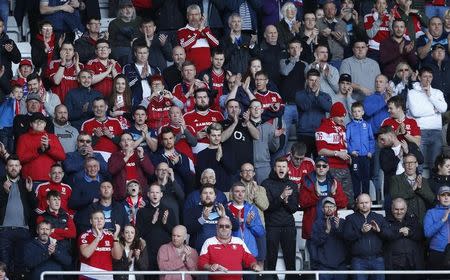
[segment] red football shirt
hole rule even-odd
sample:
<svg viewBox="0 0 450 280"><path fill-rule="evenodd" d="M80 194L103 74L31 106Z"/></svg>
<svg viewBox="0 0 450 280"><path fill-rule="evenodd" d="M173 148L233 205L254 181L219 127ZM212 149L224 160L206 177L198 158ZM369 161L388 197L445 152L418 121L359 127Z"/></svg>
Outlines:
<svg viewBox="0 0 450 280"><path fill-rule="evenodd" d="M382 122L381 126L390 126L392 127L394 131L403 123L405 124L405 130L412 136L420 136L421 132L419 127L415 119L407 117L401 122L395 119L390 117L391 118L387 118ZM404 135L398 135L397 137L399 141L405 140L405 139Z"/></svg>
<svg viewBox="0 0 450 280"><path fill-rule="evenodd" d="M112 271L112 256L111 252L114 245L114 239L113 234L105 230L104 229L102 238L98 244L94 252L89 258L85 258L81 253L80 256L80 271ZM96 237L92 230L88 230L79 237L78 242L78 247L85 244L91 244ZM80 279L91 279L84 276L80 276ZM112 278L104 278L107 279L113 279Z"/></svg>
<svg viewBox="0 0 450 280"><path fill-rule="evenodd" d="M195 110L188 112L183 116L186 124L187 125L191 126L194 130L195 134L194 133L195 136L197 132L204 130L210 125L215 122L220 122L225 119L224 118L221 112L209 109L206 113L207 114L201 114L199 113ZM198 142L205 143L209 143L209 141L207 137L198 140Z"/></svg>
<svg viewBox="0 0 450 280"><path fill-rule="evenodd" d="M103 128L107 128L111 131L114 136L118 136L122 135L123 131L120 122L115 118L108 117L103 123L99 121L94 118L89 119L82 124L81 131L88 133L90 135L94 135L94 129L99 127L103 129ZM101 136L98 140L93 146L94 150L103 151L112 153L118 150L118 146L109 138L105 136Z"/></svg>
<svg viewBox="0 0 450 280"><path fill-rule="evenodd" d="M113 77L111 72L109 75L99 82L93 85L92 84L92 89L97 91L101 93L104 97L109 97L112 91L113 85ZM107 71L107 66L106 66L97 58L92 60L91 60L85 65L85 69L91 70L93 74L96 75ZM118 62L115 65L115 69L118 73L122 73L122 69Z"/></svg>
<svg viewBox="0 0 450 280"><path fill-rule="evenodd" d="M69 67L65 67L64 70L63 77L59 85L56 85L54 81L54 77L58 70L60 65L60 60L54 60L50 62L50 63L47 69L46 74L52 82L51 91L60 97L61 103L64 103L64 99L68 91L74 88L78 88L77 74L75 64L74 64ZM79 65L80 69L83 69L83 65L80 63Z"/></svg>

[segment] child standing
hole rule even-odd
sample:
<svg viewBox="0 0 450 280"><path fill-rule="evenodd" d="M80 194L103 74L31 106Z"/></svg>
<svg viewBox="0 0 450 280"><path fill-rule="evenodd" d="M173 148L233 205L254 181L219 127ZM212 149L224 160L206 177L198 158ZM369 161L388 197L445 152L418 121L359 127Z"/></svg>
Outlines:
<svg viewBox="0 0 450 280"><path fill-rule="evenodd" d="M11 87L12 91L10 95L4 102L0 104L0 143L1 141L9 152L13 152L14 148L13 130L13 121L15 116L21 114L21 111L24 111L26 106L25 102L23 99L23 89L21 85L17 83L13 83Z"/></svg>
<svg viewBox="0 0 450 280"><path fill-rule="evenodd" d="M353 120L347 125L347 135L346 133L348 151L352 158L350 171L351 173L353 188L355 199L360 193L365 193L369 194L370 170L370 159L375 151L375 141L371 125L367 122L363 120L364 110L363 104L360 102L354 102L351 107L351 111Z"/></svg>

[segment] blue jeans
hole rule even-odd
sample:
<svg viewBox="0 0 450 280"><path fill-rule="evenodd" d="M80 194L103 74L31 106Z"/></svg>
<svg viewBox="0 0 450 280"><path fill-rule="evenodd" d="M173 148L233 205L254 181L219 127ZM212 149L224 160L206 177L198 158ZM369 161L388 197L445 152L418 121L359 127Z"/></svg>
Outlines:
<svg viewBox="0 0 450 280"><path fill-rule="evenodd" d="M368 270L385 270L384 261L383 257L374 257L362 258L354 257L351 262L351 266L352 270L357 270L361 271ZM374 279L372 280L384 280L385 276L382 274L369 275L367 274L362 274L360 275L356 275L355 274L354 279L359 280Z"/></svg>
<svg viewBox="0 0 450 280"><path fill-rule="evenodd" d="M445 6L440 6L426 5L425 8L425 13L428 18L430 18L434 16L437 16L441 18L441 20L444 16L446 10L450 8Z"/></svg>
<svg viewBox="0 0 450 280"><path fill-rule="evenodd" d="M24 249L24 245L30 238L30 234L28 229L24 228L18 228L6 227L4 228L0 228L0 261L5 263L12 274L19 274L22 270L23 272L25 267L24 262L24 254L23 256Z"/></svg>
<svg viewBox="0 0 450 280"><path fill-rule="evenodd" d="M370 182L370 159L366 156L358 156L356 157L352 157L352 163L350 169L351 176L352 180L353 190L355 200L359 194L364 193L369 194Z"/></svg>
<svg viewBox="0 0 450 280"><path fill-rule="evenodd" d="M0 17L3 21L4 25L4 31L6 34L7 29L7 25L9 13L9 4L8 0L0 0Z"/></svg>
<svg viewBox="0 0 450 280"><path fill-rule="evenodd" d="M442 130L429 130L425 129L421 131L421 136L420 149L424 157L424 166L427 166L429 170L433 167L436 157L441 153L442 147Z"/></svg>
<svg viewBox="0 0 450 280"><path fill-rule="evenodd" d="M297 106L293 104L288 104L285 106L285 110L282 118L284 123L286 127L286 131L285 132L286 138L285 145L283 149L283 155L287 154L288 153L287 148L290 135L290 127L294 125L295 126L297 125L298 121L298 113Z"/></svg>
<svg viewBox="0 0 450 280"><path fill-rule="evenodd" d="M319 279L322 280L346 280L348 279L348 275L338 274L335 275L331 274L323 274L325 275L320 275ZM324 270L322 271L331 270L337 270L326 266L320 265L318 266L318 270ZM344 266L337 269L338 270L346 270L348 269Z"/></svg>

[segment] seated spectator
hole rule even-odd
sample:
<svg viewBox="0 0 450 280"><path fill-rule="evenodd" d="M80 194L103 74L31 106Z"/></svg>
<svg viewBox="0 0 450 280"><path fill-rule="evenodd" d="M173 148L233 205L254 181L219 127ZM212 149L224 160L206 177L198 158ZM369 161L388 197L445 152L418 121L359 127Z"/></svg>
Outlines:
<svg viewBox="0 0 450 280"><path fill-rule="evenodd" d="M92 137L85 132L81 132L77 138L76 147L76 151L67 153L66 158L63 163L64 170L66 176L65 181L70 183L75 183L74 176L82 174L83 178L84 172L85 160L92 157L96 159L99 164L100 164L98 172L105 178L109 178L109 174L107 174L107 164L101 154L94 151L92 147Z"/></svg>
<svg viewBox="0 0 450 280"><path fill-rule="evenodd" d="M344 229L344 238L351 243L350 249L351 263L352 270L385 270L385 267L383 255L383 240L389 238L392 234L389 226L382 215L378 214L371 210L372 204L370 196L363 193L358 196L356 200L356 212L346 217ZM376 274L370 279L384 279L384 274ZM366 275L358 275L358 279L369 279L369 275L365 274ZM370 242L371 246L367 246Z"/></svg>
<svg viewBox="0 0 450 280"><path fill-rule="evenodd" d="M88 70L81 70L78 74L79 87L71 90L67 93L64 104L66 105L68 112L69 120L74 127L78 130L80 130L83 123L94 116L92 105L94 100L103 96L99 93L91 88L93 74Z"/></svg>
<svg viewBox="0 0 450 280"><path fill-rule="evenodd" d="M222 204L216 201L216 192L214 186L210 184L204 184L201 189L200 194L201 199L200 204L196 204L184 211L184 223L190 236L190 244L194 245L195 248L199 253L205 241L209 238L214 236L214 231L221 218L229 217L230 225L233 225L232 230L239 230L239 222L234 217L230 210Z"/></svg>
<svg viewBox="0 0 450 280"><path fill-rule="evenodd" d="M44 20L39 23L39 34L32 40L31 49L31 56L33 65L35 66L34 71L36 73L44 73L47 69L49 63L53 60L58 58L59 54L59 50L64 39L60 34L54 33L54 26L50 21Z"/></svg>
<svg viewBox="0 0 450 280"><path fill-rule="evenodd" d="M347 74L351 75L352 79L352 83L353 93L354 98L358 100L364 100L365 96L366 96L372 93L374 89L374 81L380 73L380 69L378 63L374 60L367 57L367 53L368 49L367 44L364 39L355 39L353 43L353 56L350 57L343 60L340 69L340 74Z"/></svg>
<svg viewBox="0 0 450 280"><path fill-rule="evenodd" d="M220 44L224 51L225 57L225 61L224 68L232 73L239 73L242 75L246 72L247 66L251 56L250 51L250 47L254 47L257 39L255 35L252 36L243 32L242 31L242 19L239 13L232 13L228 18L229 35L227 33L221 40Z"/></svg>
<svg viewBox="0 0 450 280"><path fill-rule="evenodd" d="M441 152L442 144L442 114L446 112L447 108L447 104L444 97L443 92L430 86L433 79L433 69L426 67L422 67L419 71L419 76L418 76L420 83L415 83L413 89L408 90L408 97L407 102L410 115L415 118L421 130L421 135L420 148L425 158L425 166L431 169L435 159Z"/></svg>
<svg viewBox="0 0 450 280"><path fill-rule="evenodd" d="M414 84L417 80L418 71L414 72L410 65L404 62L399 62L395 68L395 73L393 79L389 82L391 87L393 90L393 95L398 95L402 97L406 103L408 90L412 88L413 82Z"/></svg>
<svg viewBox="0 0 450 280"><path fill-rule="evenodd" d="M160 32L156 33L156 26L154 20L144 18L141 22L139 29L139 33L137 39L133 42L133 46L136 45L147 45L149 52L148 63L163 72L167 67L167 62L172 62L172 45L169 38L167 34ZM159 26L158 25L159 32L160 30Z"/></svg>
<svg viewBox="0 0 450 280"><path fill-rule="evenodd" d="M216 234L205 240L200 253L198 264L199 269L205 270L213 272L217 271L221 271L225 272L229 270L243 270L243 267L249 268L254 271L258 271L263 270L256 261L255 257L251 253L242 239L232 236L233 222L225 217L221 215L217 222L216 229ZM242 275L219 275L211 278L215 280L234 280L241 279Z"/></svg>
<svg viewBox="0 0 450 280"><path fill-rule="evenodd" d="M143 148L141 147L134 149L133 141L131 135L127 133L123 133L120 138L120 150L112 154L108 161L108 170L112 177L112 180L114 184L114 200L120 201L124 199L126 195L126 183L131 180L138 180L141 186L144 194L147 190L147 177L154 172L154 168L148 156L145 156Z"/></svg>
<svg viewBox="0 0 450 280"><path fill-rule="evenodd" d="M406 24L402 19L395 19L392 24L391 36L380 42L380 47L379 45L380 52L379 63L383 74L390 78L393 78L395 73L397 72L396 69L399 63L403 62L411 65L415 65L418 63L418 59L415 53L416 48L414 41L405 38Z"/></svg>
<svg viewBox="0 0 450 280"><path fill-rule="evenodd" d="M85 69L91 71L93 75L92 78L92 89L101 93L105 98L109 97L113 88L113 80L118 74L122 72L122 68L117 61L113 59L109 59L109 55L111 54L111 50L109 42L105 39L98 39L95 46L96 50L96 57L85 64Z"/></svg>
<svg viewBox="0 0 450 280"><path fill-rule="evenodd" d="M0 277L3 277L3 280L9 280L9 279L6 275L8 271L5 263L1 262L0 263Z"/></svg>
<svg viewBox="0 0 450 280"><path fill-rule="evenodd" d="M66 212L72 215L75 212L68 207L68 203L71 196L72 190L71 186L66 184L62 183L64 173L63 169L61 165L57 163L52 165L48 175L49 175L50 179L48 182L44 183L38 185L36 189L36 199L38 204L35 211L39 214L43 214L48 207L48 191L58 191L61 204L61 208Z"/></svg>
<svg viewBox="0 0 450 280"><path fill-rule="evenodd" d="M233 236L241 238L253 256L259 259L260 256L257 244L257 239L263 237L265 234L265 230L259 214L258 208L254 205L245 201L246 188L242 182L236 182L231 186L230 195L231 199L227 206L234 216L240 223L240 227L237 231L233 231Z"/></svg>
<svg viewBox="0 0 450 280"><path fill-rule="evenodd" d="M141 104L145 100L152 95L151 80L152 76L160 74L160 70L154 66L149 64L148 58L149 56L149 47L145 44L133 44L134 58L131 63L124 65L123 72L129 82L129 85L131 89L131 105L135 107Z"/></svg>
<svg viewBox="0 0 450 280"><path fill-rule="evenodd" d="M183 110L184 104L178 98L172 95L172 93L164 88L164 81L162 76L154 74L151 78L151 95L143 99L141 103L146 109L148 121L147 122L147 126L153 131L157 131L161 127L165 126L170 123L169 116L169 111L172 106L176 106Z"/></svg>
<svg viewBox="0 0 450 280"><path fill-rule="evenodd" d="M90 215L90 222L91 228L89 229L79 236L78 241L78 245L80 253L80 271L84 271L88 272L93 271L112 271L113 267L113 260L117 260L122 259L123 249L119 242L120 226L116 225L113 233L108 230L105 230L105 223L106 218L104 214L101 210L95 210ZM104 276L112 278L112 275L108 276Z"/></svg>
<svg viewBox="0 0 450 280"><path fill-rule="evenodd" d="M448 53L444 45L438 43L432 47L431 56L430 62L424 65L430 67L433 71L433 78L431 86L442 91L444 93L444 97L447 104L450 102L450 95L447 93L450 92L450 88L447 81L450 80L450 63L448 59L449 58Z"/></svg>
<svg viewBox="0 0 450 280"><path fill-rule="evenodd" d="M407 204L404 199L400 198L392 200L391 215L386 216L386 222L390 225L392 232L392 237L387 243L384 249L385 266L386 270L422 270L425 266L423 244L424 238L421 223L422 219L419 220L416 216L409 211ZM389 275L386 279L404 279L405 275ZM416 280L422 278L418 275L411 275L407 277Z"/></svg>
<svg viewBox="0 0 450 280"><path fill-rule="evenodd" d="M37 237L27 242L24 252L25 266L32 271L29 279L36 280L40 279L41 274L45 271L62 271L72 263L72 257L70 253L70 248L65 242L58 241L51 236L53 230L55 229L49 221L44 220L37 225ZM60 280L64 279L62 275L60 275L53 278Z"/></svg>
<svg viewBox="0 0 450 280"><path fill-rule="evenodd" d="M39 8L41 15L43 15L45 19L51 22L54 27L56 33L64 33L73 32L75 36L80 36L84 30L84 28L81 22L80 13L79 15L80 2L76 1L70 1L56 2L45 0L40 2Z"/></svg>
<svg viewBox="0 0 450 280"><path fill-rule="evenodd" d="M157 259L159 270L164 271L176 271L180 270L189 271L193 271L197 270L198 254L195 249L185 244L187 237L187 232L186 228L182 225L178 225L173 228L172 233L172 238L171 242L162 245L158 252ZM176 274L170 275L160 276L160 280L181 280L181 276ZM185 280L191 280L193 279L191 275L187 274L185 276Z"/></svg>
<svg viewBox="0 0 450 280"><path fill-rule="evenodd" d="M279 35L279 40L280 45L284 46L288 46L288 44L292 39L300 34L301 21L297 21L297 9L294 3L290 2L286 2L281 8L281 15L283 16L277 24L276 22L276 27Z"/></svg>
<svg viewBox="0 0 450 280"><path fill-rule="evenodd" d="M326 197L321 201L322 214L319 214L312 227L311 242L316 254L312 260L316 265L318 270L347 270L347 250L344 233L344 228L345 220L338 217L336 203L334 198L330 197ZM346 275L336 275L332 278L338 280L347 278Z"/></svg>
<svg viewBox="0 0 450 280"><path fill-rule="evenodd" d="M26 107L25 100L23 97L23 88L18 84L13 84L11 87L11 93L6 98L0 105L0 142L4 144L4 145L7 150L12 152L14 149L13 126L15 117L21 114L21 110Z"/></svg>
<svg viewBox="0 0 450 280"><path fill-rule="evenodd" d="M146 243L138 234L135 227L132 225L126 225L124 228L119 240L121 246L123 251L122 256L119 260L113 260L113 271L144 271L148 269L148 255ZM128 280L130 275L119 275L114 277L114 279L124 280ZM142 275L134 275L135 280L144 280L146 276Z"/></svg>
<svg viewBox="0 0 450 280"><path fill-rule="evenodd" d="M185 193L180 185L176 182L174 172L172 168L170 168L168 164L164 162L160 162L157 166L155 170L156 182L161 186L161 190L163 194L162 203L168 207L174 215L175 219L175 224L180 224L180 217L182 214L182 210L185 199Z"/></svg>
<svg viewBox="0 0 450 280"><path fill-rule="evenodd" d="M373 8L372 13L364 15L364 28L368 37L370 38L369 43L368 41L369 49L367 55L370 58L379 61L380 55L380 43L386 39L390 37L390 27L392 16L388 13L387 8L387 0L376 0ZM383 72L383 74L387 74Z"/></svg>
<svg viewBox="0 0 450 280"><path fill-rule="evenodd" d="M262 64L262 60L258 57L251 57L248 63L247 72L240 76L242 76L243 86L244 91L247 87L252 93L256 90L256 73L262 70L263 70ZM270 80L269 79L267 86L269 90L278 92L278 88L274 81ZM254 98L250 96L249 96L250 100Z"/></svg>
<svg viewBox="0 0 450 280"><path fill-rule="evenodd" d="M186 155L183 154L175 148L175 136L171 129L166 127L161 130L160 135L161 142L160 147L156 152L151 155L151 159L154 167L164 161L174 172L174 176L175 180L182 188L188 194L193 188L193 182L192 173L190 169L190 165L189 160Z"/></svg>
<svg viewBox="0 0 450 280"><path fill-rule="evenodd" d="M52 85L50 90L57 95L63 103L66 95L70 90L78 87L78 83L76 79L83 65L79 63L79 58L78 54L74 50L74 45L70 41L66 41L61 44L59 56L61 58L58 60L52 60L49 64L47 69L45 73L42 73L47 77L48 77Z"/></svg>
<svg viewBox="0 0 450 280"><path fill-rule="evenodd" d="M130 224L134 226L136 223L136 217L137 213L141 208L145 207L146 203L142 194L142 190L139 181L135 180L129 180L126 185L126 190L127 190L125 199L123 200L124 208L128 215L128 219Z"/></svg>
<svg viewBox="0 0 450 280"><path fill-rule="evenodd" d="M115 118L108 117L106 113L108 109L107 103L105 99L100 97L94 99L92 103L92 107L94 114L94 118L89 119L84 122L81 127L81 132L85 132L92 136L93 144L94 142L93 148L97 151L101 152L105 159L105 160L109 158L110 154L117 151L119 147L117 145L120 140L120 136L123 132L119 121Z"/></svg>
<svg viewBox="0 0 450 280"><path fill-rule="evenodd" d="M385 119L389 117L387 105L387 101L392 97L393 91L388 82L388 78L382 74L378 74L375 80L375 92L372 93L364 99L364 109L365 119L371 126L374 134L377 134L380 127L382 123Z"/></svg>
<svg viewBox="0 0 450 280"><path fill-rule="evenodd" d="M433 193L436 195L440 187L445 185L449 185L450 175L450 157L444 154L442 154L435 158L434 166L432 170L431 170L429 182L430 187Z"/></svg>
<svg viewBox="0 0 450 280"><path fill-rule="evenodd" d="M77 129L71 125L68 121L68 112L67 108L64 104L60 104L55 107L54 119L53 120L54 127L54 131L60 141L65 153L70 153L76 151L76 146L77 140L79 133Z"/></svg>
<svg viewBox="0 0 450 280"><path fill-rule="evenodd" d="M431 62L431 55L434 45L438 44L442 45L447 55L449 55L449 50L448 35L443 29L443 21L439 16L434 16L429 19L428 24L428 31L417 39L417 54L422 63Z"/></svg>
<svg viewBox="0 0 450 280"><path fill-rule="evenodd" d="M446 261L446 248L448 244L449 226L450 221L449 221L448 217L450 213L450 186L441 186L437 193L437 199L439 203L433 208L428 210L424 219L424 231L425 237L429 239L428 258L428 269L439 270L449 269L449 265ZM447 276L440 275L442 279Z"/></svg>
<svg viewBox="0 0 450 280"><path fill-rule="evenodd" d="M224 94L220 99L220 106L222 111L225 110L226 104L229 100L235 100L240 103L241 111L245 112L249 109L250 101L256 98L250 90L246 90L249 86L251 80L250 76L247 78L245 83L243 84L241 80L242 76L239 73L235 75L234 74L227 78L227 82L224 86ZM258 61L259 64L259 60L255 60Z"/></svg>
<svg viewBox="0 0 450 280"><path fill-rule="evenodd" d="M293 143L290 150L290 153L285 156L288 159L289 177L290 180L297 184L299 192L300 188L302 182L305 175L315 170L315 165L314 161L310 158L305 156L307 149L305 143L297 141L297 142Z"/></svg>
<svg viewBox="0 0 450 280"><path fill-rule="evenodd" d="M11 79L14 81L18 84L23 88L24 96L26 97L28 93L28 89L27 80L26 81L27 76L33 73L33 68L34 68L30 59L22 59L19 64L19 67L17 72L17 76L15 76Z"/></svg>
<svg viewBox="0 0 450 280"><path fill-rule="evenodd" d="M124 74L118 74L113 81L113 88L109 100L108 105L109 111L108 115L116 119L120 122L122 130L128 129L131 125L131 114L132 100L131 102L132 94L128 82Z"/></svg>
<svg viewBox="0 0 450 280"><path fill-rule="evenodd" d="M309 64L305 70L306 72L306 76L308 76L308 71L312 69L318 70L320 74L320 89L324 92L331 96L335 94L338 90L339 72L337 68L332 65L328 63L329 59L329 48L324 45L317 45L314 51L314 56L315 60L310 64Z"/></svg>
<svg viewBox="0 0 450 280"><path fill-rule="evenodd" d="M96 41L99 39L107 38L109 34L101 32L100 31L101 24L100 19L95 17L92 17L88 19L87 18L86 29L82 36L74 41L74 47L79 56L79 61L85 65L89 60L95 59L96 55L95 50Z"/></svg>
<svg viewBox="0 0 450 280"><path fill-rule="evenodd" d="M134 124L125 132L131 135L134 142L134 147L142 147L146 155L148 155L152 152L155 152L157 149L157 131L150 129L147 125L147 115L145 107L139 106L134 109L133 116Z"/></svg>
<svg viewBox="0 0 450 280"><path fill-rule="evenodd" d="M174 63L173 64L162 71L162 74L167 85L169 90L174 88L177 84L182 82L182 64L185 62L186 56L185 50L180 46L175 46L172 50L172 58Z"/></svg>
<svg viewBox="0 0 450 280"><path fill-rule="evenodd" d="M27 98L39 100L40 104L39 112L42 112L46 116L54 117L54 112L57 105L61 104L59 97L55 94L50 91L47 91L44 86L42 78L36 73L32 73L27 77L27 81L29 92Z"/></svg>
<svg viewBox="0 0 450 280"><path fill-rule="evenodd" d="M154 183L148 188L147 196L150 202L142 209L138 211L136 222L136 228L141 234L142 238L146 241L147 247L149 265L145 270L158 270L157 257L158 251L162 245L170 241L172 230L175 225L175 216L173 212L161 203L162 194L160 185Z"/></svg>
<svg viewBox="0 0 450 280"><path fill-rule="evenodd" d="M76 238L76 230L75 225L73 219L65 210L61 208L62 204L61 194L56 190L51 190L47 192L46 204L49 206L37 217L36 225L42 223L40 222L46 221L50 223L52 228L51 232L50 237L69 247L70 247L70 240Z"/></svg>
<svg viewBox="0 0 450 280"><path fill-rule="evenodd" d="M119 61L123 56L127 57L131 50L131 43L132 39L137 37L139 33L139 27L141 23L141 17L136 16L136 11L131 0L123 0L119 2L117 13L117 17L112 21L110 23L108 27L108 32L109 34L108 39L111 43L111 55L114 60Z"/></svg>
<svg viewBox="0 0 450 280"><path fill-rule="evenodd" d="M177 31L177 37L179 44L186 50L186 58L194 63L198 72L202 72L211 66L211 62L209 59L211 56L210 49L219 45L219 42L212 33L209 27L205 27L205 21L202 15L201 8L197 5L194 4L187 7L187 16L188 24Z"/></svg>
<svg viewBox="0 0 450 280"><path fill-rule="evenodd" d="M33 113L31 117L30 131L20 136L17 143L17 153L21 162L23 165L23 174L25 177L30 176L36 186L38 182L47 181L52 165L58 161L62 161L66 158L63 148L56 135L45 131L46 123L46 117L41 113Z"/></svg>

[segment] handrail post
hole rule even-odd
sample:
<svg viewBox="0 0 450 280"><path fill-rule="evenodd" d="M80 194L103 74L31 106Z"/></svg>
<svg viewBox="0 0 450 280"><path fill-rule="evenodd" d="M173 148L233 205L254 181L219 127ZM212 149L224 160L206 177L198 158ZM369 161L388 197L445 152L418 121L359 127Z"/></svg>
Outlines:
<svg viewBox="0 0 450 280"><path fill-rule="evenodd" d="M181 278L181 280L185 280L185 271L182 271Z"/></svg>
<svg viewBox="0 0 450 280"><path fill-rule="evenodd" d="M315 279L318 280L320 279L319 274L319 272L316 272L315 275Z"/></svg>

